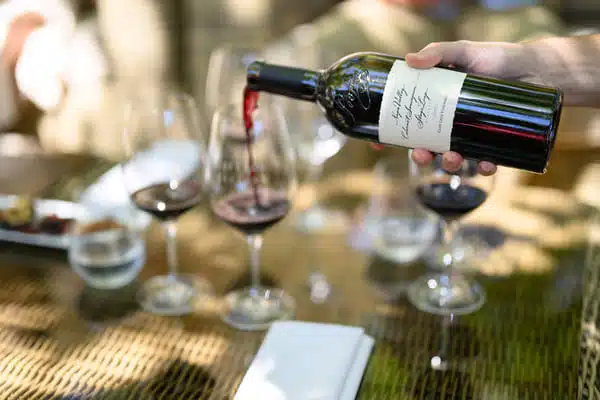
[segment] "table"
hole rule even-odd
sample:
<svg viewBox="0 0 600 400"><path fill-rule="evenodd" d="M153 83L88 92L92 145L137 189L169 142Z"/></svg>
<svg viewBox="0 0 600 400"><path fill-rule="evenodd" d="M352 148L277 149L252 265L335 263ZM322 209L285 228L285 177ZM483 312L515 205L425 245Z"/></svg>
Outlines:
<svg viewBox="0 0 600 400"><path fill-rule="evenodd" d="M587 228L597 220L596 212L556 190L525 188L509 193L499 193L466 221L496 239L497 247L486 262L473 266L488 295L488 302L478 313L451 320L418 312L402 297L384 296L390 283L405 285L425 271L423 264L401 267L349 248L346 232L331 232L310 238L294 230L289 218L266 234L264 249L264 281L274 281L298 299L297 319L361 325L378 340L357 399L575 399L579 387L594 391L596 365L599 361L595 292L588 294L582 307L584 288L594 289L596 280L583 281L584 271L593 279L595 271L587 250ZM179 246L182 272L201 274L213 283L217 297L200 301L196 313L180 318L164 318L139 311L133 297L138 283L117 291L87 289L67 265L65 253L0 244L0 399L231 399L264 334L240 332L223 325L218 316L221 295L231 287L245 284L247 254L244 240L211 216L204 204L179 222ZM331 298L324 305L311 303L305 285L316 252L321 269L335 285ZM139 280L166 271L160 227L154 226L148 232L148 261ZM350 201L357 202L357 183L368 194L369 174L351 172L342 180L335 178L338 191L354 188ZM40 193L60 192L66 185L49 178ZM437 355L450 361L450 370L438 370L431 368ZM72 168L62 167L61 175L90 170L80 164ZM580 349L582 314L587 333ZM578 363L583 355L584 367Z"/></svg>

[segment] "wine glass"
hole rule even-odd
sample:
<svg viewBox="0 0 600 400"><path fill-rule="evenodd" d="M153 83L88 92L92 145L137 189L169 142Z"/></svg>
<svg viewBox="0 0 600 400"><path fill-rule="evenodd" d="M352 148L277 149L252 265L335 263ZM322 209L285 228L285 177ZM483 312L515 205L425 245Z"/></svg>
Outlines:
<svg viewBox="0 0 600 400"><path fill-rule="evenodd" d="M281 289L262 287L260 280L260 253L263 240L263 232L284 218L291 208L292 195L296 187L295 156L281 110L275 104L263 104L252 114L253 122L252 127L246 131L243 119L243 109L241 104L234 104L223 107L215 115L212 123L207 174L210 190L211 203L214 214L230 226L244 234L250 249L251 287L228 293L225 298L226 308L222 319L231 326L244 330L266 330L272 322L294 317L295 301Z"/></svg>
<svg viewBox="0 0 600 400"><path fill-rule="evenodd" d="M208 283L178 273L178 262L176 250L176 222L179 217L197 205L202 200L203 167L205 151L197 107L192 97L166 88L145 88L126 105L126 118L123 138L125 150L128 158L122 165L122 174L126 190L135 206L161 222L165 230L169 275L156 276L145 282L138 294L138 299L142 307L148 311L162 315L182 315L192 311L194 302L198 295L206 295L210 290Z"/></svg>
<svg viewBox="0 0 600 400"><path fill-rule="evenodd" d="M465 160L458 171L450 173L443 169L441 156L437 156L433 163L425 167L414 167L412 177L414 190L418 199L423 206L441 217L443 228L443 243L451 243L453 234L457 231L460 219L483 204L493 187L494 177L480 175L477 171L477 161ZM485 293L482 287L457 271L453 266L453 258L451 252L444 257L445 271L421 277L409 287L408 295L411 302L418 308L423 311L441 315L452 315L467 314L477 310L485 303Z"/></svg>
<svg viewBox="0 0 600 400"><path fill-rule="evenodd" d="M347 137L336 130L328 121L321 110L312 103L283 98L278 100L285 108L287 119L290 127L292 140L297 152L298 160L306 170L305 182L316 186L321 180L324 164L341 150L347 142ZM294 28L290 34L290 46L295 56L285 64L294 65L304 68L309 68L317 70L326 68L343 55L333 49L322 45L319 38L319 33L312 24L303 24ZM348 222L345 214L323 206L317 195L312 204L297 215L296 224L298 229L302 232L310 233L317 232L330 228L345 228Z"/></svg>
<svg viewBox="0 0 600 400"><path fill-rule="evenodd" d="M224 105L241 101L242 95L246 82L246 73L248 65L257 60L264 58L261 50L257 48L245 47L238 47L231 44L225 44L214 49L209 57L208 68L205 89L205 104L207 115L212 116L218 108Z"/></svg>

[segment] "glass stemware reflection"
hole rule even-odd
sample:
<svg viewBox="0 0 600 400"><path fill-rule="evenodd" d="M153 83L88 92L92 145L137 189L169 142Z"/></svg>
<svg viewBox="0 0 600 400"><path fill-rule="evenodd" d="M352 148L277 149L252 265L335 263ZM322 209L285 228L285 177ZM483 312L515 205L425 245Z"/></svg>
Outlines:
<svg viewBox="0 0 600 400"><path fill-rule="evenodd" d="M413 181L412 185L421 204L426 208L440 216L443 224L443 243L450 243L458 227L460 219L483 204L493 187L494 177L480 175L477 171L477 161L465 160L458 171L450 173L443 169L440 155L429 166L414 168L412 177ZM485 303L485 293L482 287L457 271L454 267L451 253L444 258L445 270L439 273L424 276L413 283L409 289L409 299L415 306L423 311L443 315L453 314L457 315L470 313L479 309Z"/></svg>
<svg viewBox="0 0 600 400"><path fill-rule="evenodd" d="M148 311L163 315L181 315L193 311L194 302L198 295L206 295L211 291L208 283L192 277L179 274L176 247L176 222L179 217L197 205L202 200L202 181L204 173L204 147L200 120L195 101L190 96L163 88L146 88L126 105L126 121L123 138L125 150L128 158L122 165L122 174L125 186L134 205L141 210L146 212L162 223L166 234L167 263L169 271L168 275L156 276L145 282L138 294L138 299L142 307Z"/></svg>
<svg viewBox="0 0 600 400"><path fill-rule="evenodd" d="M233 104L218 110L213 119L209 149L209 162L207 177L211 192L211 203L214 214L246 237L250 249L251 287L226 294L223 321L234 327L244 330L266 330L273 321L293 318L296 302L282 290L260 286L260 253L263 241L263 232L283 219L291 208L292 196L296 186L295 157L281 109L274 105L263 104L253 113L253 127L246 133L241 104Z"/></svg>

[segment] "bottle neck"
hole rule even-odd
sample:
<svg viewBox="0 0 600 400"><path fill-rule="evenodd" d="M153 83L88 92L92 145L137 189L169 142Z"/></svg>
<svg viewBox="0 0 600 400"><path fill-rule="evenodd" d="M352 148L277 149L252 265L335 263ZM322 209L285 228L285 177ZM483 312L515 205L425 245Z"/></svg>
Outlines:
<svg viewBox="0 0 600 400"><path fill-rule="evenodd" d="M307 101L316 101L317 93L317 87L320 77L320 72L297 68L274 65L261 62L254 62L248 67L247 76L247 84L249 89L256 91L260 91Z"/></svg>

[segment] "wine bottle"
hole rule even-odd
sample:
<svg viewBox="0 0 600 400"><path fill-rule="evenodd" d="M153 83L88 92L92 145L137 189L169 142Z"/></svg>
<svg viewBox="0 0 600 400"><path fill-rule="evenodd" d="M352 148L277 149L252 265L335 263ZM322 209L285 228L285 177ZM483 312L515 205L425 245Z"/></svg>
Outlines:
<svg viewBox="0 0 600 400"><path fill-rule="evenodd" d="M556 137L562 106L562 94L560 90L521 82L507 82L492 78L467 74L450 68L438 67L424 70L409 67L402 58L376 53L363 52L346 56L321 72L275 65L257 61L249 65L247 73L247 89L265 92L318 103L332 125L340 132L354 138L409 148L425 148L436 153L453 150L468 158L539 173L545 173Z"/></svg>

